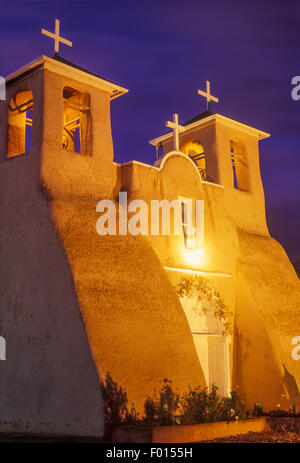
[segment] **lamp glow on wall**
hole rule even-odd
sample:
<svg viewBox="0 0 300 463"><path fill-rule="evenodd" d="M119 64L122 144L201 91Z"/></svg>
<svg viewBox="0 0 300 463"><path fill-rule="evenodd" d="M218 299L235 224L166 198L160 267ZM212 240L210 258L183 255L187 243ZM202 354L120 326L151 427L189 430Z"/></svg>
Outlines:
<svg viewBox="0 0 300 463"><path fill-rule="evenodd" d="M196 228L192 228L191 233L184 236L183 255L185 260L189 265L196 266L202 265L204 264L205 252L203 247L201 247L197 246L196 232Z"/></svg>
<svg viewBox="0 0 300 463"><path fill-rule="evenodd" d="M184 239L183 248L183 253L184 259L189 265L197 267L204 265L204 250L203 246L204 236L204 200L198 200L194 203L191 199L181 198L182 216L182 223ZM193 208L195 208L195 215L193 212ZM191 224L195 223L196 227Z"/></svg>
<svg viewBox="0 0 300 463"><path fill-rule="evenodd" d="M183 253L184 259L189 265L194 266L203 266L205 262L205 250L202 248L192 249L188 249L185 247L183 247Z"/></svg>

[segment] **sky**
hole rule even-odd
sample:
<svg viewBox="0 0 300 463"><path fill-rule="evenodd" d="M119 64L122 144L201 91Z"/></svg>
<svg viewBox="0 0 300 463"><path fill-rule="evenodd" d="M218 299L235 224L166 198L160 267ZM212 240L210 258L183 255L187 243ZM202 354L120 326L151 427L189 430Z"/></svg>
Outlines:
<svg viewBox="0 0 300 463"><path fill-rule="evenodd" d="M266 199L267 220L270 232L285 248L292 260L300 259L300 101L291 99L292 77L300 75L300 0L233 1L201 0L108 0L91 1L87 0L17 1L1 1L0 30L0 75L5 76L21 66L43 54L52 56L54 41L40 34L41 27L53 32L55 17L61 20L61 35L73 42L73 47L61 46L59 55L86 69L129 89L129 93L112 101L112 130L116 162L122 162L134 159L153 164L156 150L147 142L165 132L165 123L176 111L179 115L179 121L183 122L207 109L205 100L196 94L198 88L205 89L205 81L210 79L212 94L220 98L220 103L213 106L212 110L270 133L271 137L260 142L260 163Z"/></svg>

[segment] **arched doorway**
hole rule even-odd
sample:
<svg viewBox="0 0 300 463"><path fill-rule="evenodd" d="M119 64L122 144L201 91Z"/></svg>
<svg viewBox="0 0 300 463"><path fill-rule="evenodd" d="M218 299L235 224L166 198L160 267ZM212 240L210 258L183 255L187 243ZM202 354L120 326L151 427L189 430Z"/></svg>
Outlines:
<svg viewBox="0 0 300 463"><path fill-rule="evenodd" d="M204 278L200 277L196 277L191 279L184 279L177 288L177 292L188 322L192 334L195 347L204 375L207 387L210 388L214 383L218 388L219 395L230 396L231 382L230 365L229 346L231 341L226 314L226 308L219 296Z"/></svg>

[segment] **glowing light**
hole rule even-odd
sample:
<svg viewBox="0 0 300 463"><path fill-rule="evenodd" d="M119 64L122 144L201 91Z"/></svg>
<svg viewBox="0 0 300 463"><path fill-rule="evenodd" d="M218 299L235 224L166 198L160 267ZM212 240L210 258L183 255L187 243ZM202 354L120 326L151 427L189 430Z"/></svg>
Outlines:
<svg viewBox="0 0 300 463"><path fill-rule="evenodd" d="M204 264L205 254L205 252L203 248L193 249L188 249L184 247L183 252L184 258L190 265L195 266L199 266Z"/></svg>
<svg viewBox="0 0 300 463"><path fill-rule="evenodd" d="M187 250L191 251L195 250L196 244L196 238L193 234L193 236L187 236L186 239L186 243L185 243Z"/></svg>

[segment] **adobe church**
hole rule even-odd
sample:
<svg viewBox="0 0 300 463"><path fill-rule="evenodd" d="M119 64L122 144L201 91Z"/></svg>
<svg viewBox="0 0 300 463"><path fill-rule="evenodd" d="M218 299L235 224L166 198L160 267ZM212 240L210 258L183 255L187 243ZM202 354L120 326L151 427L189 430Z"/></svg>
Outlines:
<svg viewBox="0 0 300 463"><path fill-rule="evenodd" d="M195 385L210 386L215 383L224 396L237 384L245 394L248 408L252 410L254 402L263 402L265 410L295 405L300 409L300 363L292 358L292 338L300 335L300 290L299 280L282 246L270 236L266 221L264 193L259 164L259 141L269 137L267 133L209 110L180 125L176 116L168 131L163 130L151 143L157 150L157 158L153 166L136 161L119 164L114 161L110 116L110 101L125 94L126 89L91 73L61 58L56 52L53 57L42 56L6 77L6 100L0 102L0 234L1 252L0 275L0 334L6 340L6 361L0 361L0 431L7 432L86 436L103 436L103 410L100 381L108 372L125 390L141 412L146 397L161 386L164 378L172 379L174 388L182 392ZM148 203L152 200L204 200L204 240L199 248L185 232L184 219L181 235L98 235L96 204L103 198L114 200L117 208L119 192L127 192L128 200L141 199ZM205 95L208 101L213 100L208 86Z"/></svg>

